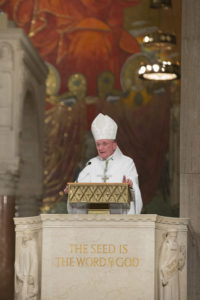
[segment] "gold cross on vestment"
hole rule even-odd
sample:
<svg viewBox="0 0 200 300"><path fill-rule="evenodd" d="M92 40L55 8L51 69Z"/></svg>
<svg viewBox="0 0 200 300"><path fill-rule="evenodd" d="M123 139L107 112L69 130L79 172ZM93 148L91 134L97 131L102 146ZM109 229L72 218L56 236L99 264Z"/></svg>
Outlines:
<svg viewBox="0 0 200 300"><path fill-rule="evenodd" d="M105 160L105 166L103 176L102 178L102 175L96 175L99 177L101 176L101 178L105 184L109 178L110 177L112 176L110 175L111 176L107 176L108 167L108 163L110 159L106 159L108 160Z"/></svg>
<svg viewBox="0 0 200 300"><path fill-rule="evenodd" d="M108 175L107 177L105 173L104 176L102 178L103 182L106 183L106 180L109 179Z"/></svg>
<svg viewBox="0 0 200 300"><path fill-rule="evenodd" d="M102 177L101 178L104 183L106 183L109 178L112 177L111 175L109 176L104 173L103 175L97 175L98 177Z"/></svg>
<svg viewBox="0 0 200 300"><path fill-rule="evenodd" d="M104 175L102 178L103 182L106 183L106 180L110 178L106 175L108 168L109 159L105 161Z"/></svg>

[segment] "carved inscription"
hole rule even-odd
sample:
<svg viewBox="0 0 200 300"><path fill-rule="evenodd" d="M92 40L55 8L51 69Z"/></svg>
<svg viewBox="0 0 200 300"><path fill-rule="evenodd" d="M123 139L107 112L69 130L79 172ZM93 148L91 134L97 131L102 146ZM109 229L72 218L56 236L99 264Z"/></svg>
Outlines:
<svg viewBox="0 0 200 300"><path fill-rule="evenodd" d="M117 245L113 244L69 244L67 251L67 256L59 256L55 258L56 262L56 266L59 268L64 267L111 267L109 268L116 267L137 267L140 265L140 261L138 257L129 255L129 250L127 244L121 244Z"/></svg>

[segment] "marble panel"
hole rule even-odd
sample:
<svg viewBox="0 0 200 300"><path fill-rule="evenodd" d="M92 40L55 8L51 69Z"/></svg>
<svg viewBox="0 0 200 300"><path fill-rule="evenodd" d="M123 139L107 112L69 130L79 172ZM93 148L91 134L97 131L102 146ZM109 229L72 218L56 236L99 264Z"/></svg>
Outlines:
<svg viewBox="0 0 200 300"><path fill-rule="evenodd" d="M186 300L187 284L186 269L187 261L186 257L187 245L187 219L161 217L156 215L43 215L34 218L15 218L17 236L21 236L21 240L17 238L16 253L16 263L23 248L23 236L25 232L30 231L35 232L36 227L41 238L37 242L37 249L38 261L41 261L41 277L34 275L41 283L41 287L38 291L36 299L49 300L83 299L112 300L116 299L125 300L173 300L178 298L169 298L168 293L179 295L181 300ZM180 281L174 290L174 282Z"/></svg>

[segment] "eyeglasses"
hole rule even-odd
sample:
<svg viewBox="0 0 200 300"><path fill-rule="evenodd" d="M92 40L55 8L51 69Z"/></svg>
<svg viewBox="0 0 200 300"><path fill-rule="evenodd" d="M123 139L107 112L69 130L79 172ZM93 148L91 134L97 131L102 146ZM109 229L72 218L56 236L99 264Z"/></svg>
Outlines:
<svg viewBox="0 0 200 300"><path fill-rule="evenodd" d="M99 148L101 146L105 147L113 143L113 141L111 142L106 142L100 143L96 143L96 147Z"/></svg>

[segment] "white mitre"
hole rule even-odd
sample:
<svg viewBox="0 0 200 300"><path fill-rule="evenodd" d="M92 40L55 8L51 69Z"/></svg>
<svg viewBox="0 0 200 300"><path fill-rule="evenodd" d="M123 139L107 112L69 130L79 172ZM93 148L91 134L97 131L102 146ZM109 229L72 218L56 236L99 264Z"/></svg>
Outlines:
<svg viewBox="0 0 200 300"><path fill-rule="evenodd" d="M103 115L101 112L93 121L91 126L91 130L95 140L108 139L115 140L117 132L117 129L118 127L116 123L113 119L106 115Z"/></svg>

